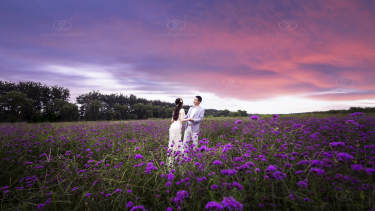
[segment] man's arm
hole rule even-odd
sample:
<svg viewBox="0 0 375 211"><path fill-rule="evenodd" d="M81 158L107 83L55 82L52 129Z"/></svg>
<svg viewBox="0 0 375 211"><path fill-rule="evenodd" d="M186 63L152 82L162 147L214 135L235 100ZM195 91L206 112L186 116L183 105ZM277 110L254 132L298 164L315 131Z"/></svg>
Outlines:
<svg viewBox="0 0 375 211"><path fill-rule="evenodd" d="M188 119L190 116L191 108L193 107L190 107L188 111L187 116L186 114L184 119Z"/></svg>
<svg viewBox="0 0 375 211"><path fill-rule="evenodd" d="M199 116L197 117L199 118L193 119L192 119L194 123L198 123L202 121L204 117L204 113L205 111L203 107L202 109Z"/></svg>

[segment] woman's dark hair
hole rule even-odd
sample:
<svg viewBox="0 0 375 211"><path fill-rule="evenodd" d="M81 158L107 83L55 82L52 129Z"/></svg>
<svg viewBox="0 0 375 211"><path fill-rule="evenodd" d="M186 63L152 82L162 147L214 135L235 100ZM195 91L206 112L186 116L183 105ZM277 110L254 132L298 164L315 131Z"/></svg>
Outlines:
<svg viewBox="0 0 375 211"><path fill-rule="evenodd" d="M175 101L175 105L176 105L173 112L173 120L177 121L176 120L178 119L179 113L179 112L182 107L183 102L181 98L177 98Z"/></svg>
<svg viewBox="0 0 375 211"><path fill-rule="evenodd" d="M194 96L199 100L197 101L202 102L202 97L200 96Z"/></svg>

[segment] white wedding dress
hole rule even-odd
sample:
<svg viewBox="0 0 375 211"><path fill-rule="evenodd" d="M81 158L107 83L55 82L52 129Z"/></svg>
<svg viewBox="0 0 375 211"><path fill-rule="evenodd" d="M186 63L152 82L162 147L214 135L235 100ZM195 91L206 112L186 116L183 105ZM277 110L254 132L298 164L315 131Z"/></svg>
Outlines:
<svg viewBox="0 0 375 211"><path fill-rule="evenodd" d="M182 125L182 121L185 117L185 112L183 108L180 109L180 110L178 119L171 124L169 130L169 140L168 147L169 151L168 156L168 163L171 167L178 156L181 161L182 157L183 152L184 154L184 149L183 142L181 137ZM173 116L172 119L173 121Z"/></svg>

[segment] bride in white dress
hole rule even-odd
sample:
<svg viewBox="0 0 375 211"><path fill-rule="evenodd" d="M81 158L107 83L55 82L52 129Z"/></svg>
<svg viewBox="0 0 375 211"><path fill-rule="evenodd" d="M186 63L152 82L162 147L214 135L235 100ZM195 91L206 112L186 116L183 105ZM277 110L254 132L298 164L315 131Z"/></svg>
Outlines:
<svg viewBox="0 0 375 211"><path fill-rule="evenodd" d="M185 112L183 108L183 101L180 97L175 100L175 105L176 105L173 112L171 121L172 123L170 126L169 131L168 156L168 163L169 167L173 167L176 160L181 160L183 156L184 150L183 142L181 138L182 122L188 121L188 119L184 119L185 117Z"/></svg>

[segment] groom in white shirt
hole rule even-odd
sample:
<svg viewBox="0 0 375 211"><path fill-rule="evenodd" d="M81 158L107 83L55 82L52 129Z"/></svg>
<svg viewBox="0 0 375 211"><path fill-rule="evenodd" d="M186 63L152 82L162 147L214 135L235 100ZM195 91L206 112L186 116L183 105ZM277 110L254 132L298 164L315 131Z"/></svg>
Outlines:
<svg viewBox="0 0 375 211"><path fill-rule="evenodd" d="M200 124L203 119L205 110L200 105L202 98L201 96L195 96L194 101L194 106L190 107L185 119L188 120L185 126L184 141L183 140L184 147L192 138L194 146L193 149L196 150L198 146L198 135L200 131Z"/></svg>

